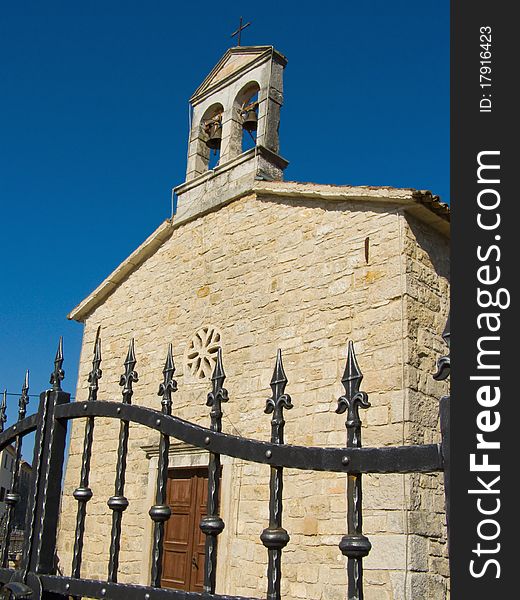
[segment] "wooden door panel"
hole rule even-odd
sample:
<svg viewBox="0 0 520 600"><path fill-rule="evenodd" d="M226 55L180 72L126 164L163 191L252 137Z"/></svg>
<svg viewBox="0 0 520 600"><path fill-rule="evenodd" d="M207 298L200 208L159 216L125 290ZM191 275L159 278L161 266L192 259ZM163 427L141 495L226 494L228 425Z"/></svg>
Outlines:
<svg viewBox="0 0 520 600"><path fill-rule="evenodd" d="M190 514L177 514L173 513L167 523L165 535L165 548L169 545L176 545L183 544L187 545L189 542L191 522Z"/></svg>
<svg viewBox="0 0 520 600"><path fill-rule="evenodd" d="M187 563L187 553L185 552L165 551L164 555L162 585L164 587L170 587L182 589L185 589L187 580L189 573L189 566Z"/></svg>
<svg viewBox="0 0 520 600"><path fill-rule="evenodd" d="M198 566L192 569L191 577L190 590L199 592L203 592L204 574L205 550L205 536L198 525L200 524L201 518L207 514L207 496L208 482L207 471L205 477L201 476L197 478L196 490L194 506L196 528L193 541L192 556L195 559L194 564Z"/></svg>
<svg viewBox="0 0 520 600"><path fill-rule="evenodd" d="M195 552L195 559L199 567L192 570L192 586L191 591L203 591L204 577L204 571L205 555L204 551L200 552Z"/></svg>
<svg viewBox="0 0 520 600"><path fill-rule="evenodd" d="M207 468L180 468L170 471L167 489L167 500L172 512L172 517L166 522L164 545L162 586L175 588L187 591L203 591L204 559L205 536L201 531L199 526L201 518L206 514L207 490L208 482Z"/></svg>
<svg viewBox="0 0 520 600"><path fill-rule="evenodd" d="M170 481L172 478L175 482L175 485L170 485L170 494L169 501L176 507L185 507L189 509L190 505L190 501L192 494L193 480L189 477L185 477L184 475L181 477L170 477Z"/></svg>

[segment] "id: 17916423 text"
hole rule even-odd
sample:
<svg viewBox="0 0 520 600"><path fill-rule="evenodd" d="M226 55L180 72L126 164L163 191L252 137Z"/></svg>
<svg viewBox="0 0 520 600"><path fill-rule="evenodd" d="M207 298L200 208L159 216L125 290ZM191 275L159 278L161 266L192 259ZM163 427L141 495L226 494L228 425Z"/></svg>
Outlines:
<svg viewBox="0 0 520 600"><path fill-rule="evenodd" d="M481 113L490 113L492 110L492 96L491 92L492 82L492 28L489 26L482 26L480 29L480 80L481 96L479 106Z"/></svg>

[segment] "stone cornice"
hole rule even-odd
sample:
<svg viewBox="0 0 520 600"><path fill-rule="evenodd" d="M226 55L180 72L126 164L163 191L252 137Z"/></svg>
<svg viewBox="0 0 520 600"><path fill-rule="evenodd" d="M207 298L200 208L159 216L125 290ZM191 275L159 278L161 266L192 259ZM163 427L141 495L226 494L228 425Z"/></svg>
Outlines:
<svg viewBox="0 0 520 600"><path fill-rule="evenodd" d="M176 455L184 455L188 454L193 455L207 455L209 451L181 442L176 443L171 443L169 451L169 456L173 457ZM145 453L147 459L153 458L159 456L159 444L142 445L141 448Z"/></svg>

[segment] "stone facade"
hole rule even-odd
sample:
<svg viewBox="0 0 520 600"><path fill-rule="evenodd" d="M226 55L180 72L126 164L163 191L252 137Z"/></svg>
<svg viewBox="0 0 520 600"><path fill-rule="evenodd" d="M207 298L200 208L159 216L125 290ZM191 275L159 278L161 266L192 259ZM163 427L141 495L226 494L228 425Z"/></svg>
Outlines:
<svg viewBox="0 0 520 600"><path fill-rule="evenodd" d="M134 385L133 403L160 408L157 391L169 341L173 342L179 390L174 396L174 415L201 425L210 424L205 399L210 385L188 373L186 353L193 336L203 327L215 327L220 334L230 400L224 407L223 430L267 441L270 433L270 416L263 414L277 349L281 347L294 408L286 414L286 443L327 447L345 445L344 417L335 413L348 340L353 339L372 408L362 411L364 447L438 442L438 402L446 384L432 380L436 358L445 352L440 337L449 307L449 253L446 211L430 194L404 190L258 181L239 197L215 199L198 212L196 206L164 224L87 299L70 316L85 323L76 400L86 400L95 332L100 326L104 358L99 400L120 400L118 380L130 338L135 338L139 382ZM441 475L373 475L364 477L364 530L374 546L365 563L366 600L440 599L447 596L448 578ZM345 475L286 470L284 524L292 538L283 555L283 597L289 599L344 599L347 569L337 544L346 530ZM224 459L221 506L226 527L219 540L217 592L263 597L266 587L267 553L258 538L268 519L268 466ZM120 570L122 582L148 583L151 545L151 524L147 512L153 501L159 434L131 425L126 493L131 505L124 514ZM91 482L94 495L88 505L83 574L95 578L106 578L111 514L105 502L113 492L118 423L98 419L95 427ZM84 423L74 422L65 480L58 552L62 571L70 573L76 506L71 492L78 486ZM173 442L171 466L206 465L207 454Z"/></svg>

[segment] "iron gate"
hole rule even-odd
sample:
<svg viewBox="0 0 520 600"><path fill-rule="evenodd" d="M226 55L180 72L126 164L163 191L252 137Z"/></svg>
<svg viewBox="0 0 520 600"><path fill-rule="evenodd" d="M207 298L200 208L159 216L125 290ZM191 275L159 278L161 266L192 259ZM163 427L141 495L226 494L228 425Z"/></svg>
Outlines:
<svg viewBox="0 0 520 600"><path fill-rule="evenodd" d="M161 398L161 411L131 404L134 384L138 380L133 339L130 344L120 381L123 402L97 401L101 368L101 340L97 332L87 401L70 403L70 395L62 390L61 383L64 377L62 344L60 340L50 381L53 387L41 394L38 412L27 417L28 381L26 376L19 402L18 422L3 432L6 413L5 399L0 409L0 450L14 442L16 457L10 490L6 497L7 515L0 557L0 579L5 597L40 599L90 598L122 600L185 600L212 597L223 600L240 597L215 594L218 537L225 527L219 513L220 455L270 465L269 523L259 537L268 551L267 600L281 599L282 553L290 538L282 523L283 468L347 473L347 532L339 541L339 548L347 558L348 600L363 600L363 559L371 550L370 540L362 532L362 473L444 472L447 522L449 527L449 395L440 399L441 444L372 448L362 448L359 408L369 408L368 395L360 389L362 377L351 341L348 346L347 360L342 382L345 392L338 400L337 413L346 413L347 442L345 448L318 448L284 444L284 410L292 408L292 399L285 391L288 382L279 350L270 386L273 393L266 403L265 413L272 414L270 443L222 433L222 403L229 401L220 348L206 404L210 407L210 427L205 428L172 416L172 394L177 391L172 349L170 344L158 394ZM165 521L171 516L166 497L170 437L209 451L207 513L199 525L206 536L204 586L202 593L160 588ZM160 432L159 458L155 502L148 512L154 526L150 587L118 583L122 517L129 503L124 494L129 427L131 421ZM120 426L114 493L106 502L112 511L112 521L107 580L99 581L80 577L87 505L92 496L89 481L94 427L97 416L119 420ZM68 420L86 418L79 485L73 494L78 504L71 576L57 574L56 543ZM23 436L36 431L31 489L27 510L26 535L20 564L14 569L9 567L9 552L14 510L19 500L19 471ZM450 371L450 357L439 358L436 379L446 379ZM449 319L443 336L449 347Z"/></svg>

